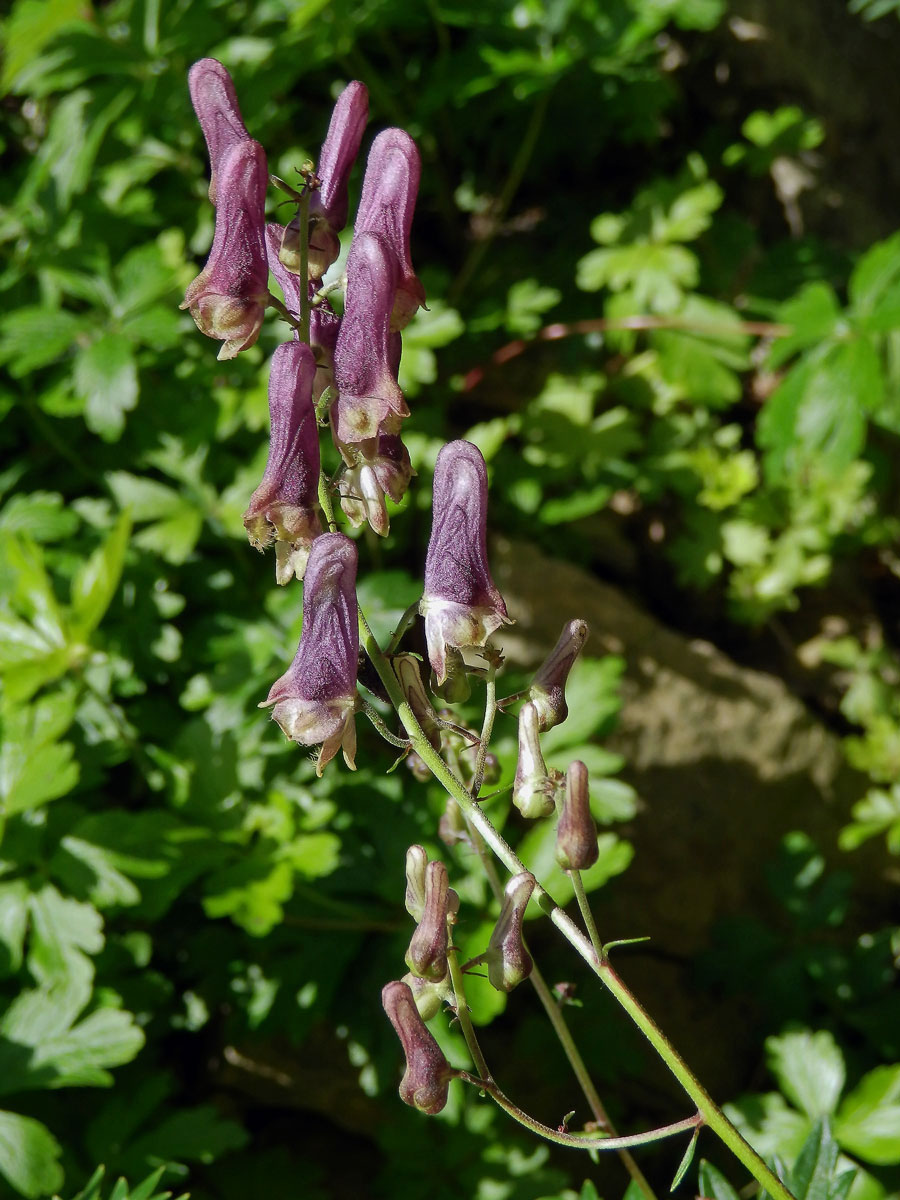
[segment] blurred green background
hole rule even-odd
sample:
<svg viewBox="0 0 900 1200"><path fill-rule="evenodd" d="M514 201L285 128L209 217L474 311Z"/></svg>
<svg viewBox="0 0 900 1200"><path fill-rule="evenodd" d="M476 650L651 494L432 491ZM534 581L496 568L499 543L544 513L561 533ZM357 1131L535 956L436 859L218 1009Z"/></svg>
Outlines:
<svg viewBox="0 0 900 1200"><path fill-rule="evenodd" d="M356 775L335 762L323 778L255 707L291 659L300 629L300 585L276 589L273 565L248 547L240 518L265 463L267 360L287 329L273 317L254 348L225 364L177 306L212 241L204 148L185 87L191 61L212 54L232 70L247 126L283 178L316 152L340 87L358 77L371 92L371 133L397 123L418 139L424 163L412 248L430 303L405 333L401 380L411 407L408 444L418 476L384 543L361 537L360 598L382 635L420 591L433 460L445 438L469 436L489 459L498 576L516 617L502 690L511 693L573 615L591 619L597 636L574 683L574 716L547 741L550 762L588 761L604 851L592 884L604 937L653 936L621 954L621 969L762 1149L792 1162L816 1118L829 1115L844 1156L858 1166L852 1200L880 1200L900 1187L900 1004L896 987L900 772L898 472L900 408L900 163L896 151L900 41L897 0L784 5L777 0L422 0L110 0L14 0L4 17L0 194L0 799L0 1196L76 1196L142 1200L162 1188L204 1199L353 1197L520 1199L621 1196L628 1178L613 1156L598 1163L537 1145L476 1095L455 1093L440 1119L409 1112L395 1095L401 1053L378 1004L382 984L404 972L403 850L414 840L443 855L463 902L459 939L476 955L496 913L471 851L437 842L440 790L417 782L363 722ZM684 1117L687 1104L617 1011L538 923L529 938L551 981L579 981L567 1015L612 1116L628 1131ZM500 1086L550 1125L584 1106L533 996L523 987L507 1000L475 981L471 1000ZM547 854L553 832L509 818L502 798L490 810L530 864ZM669 1143L640 1152L648 1176L665 1192L681 1152ZM508 783L514 768L514 725L503 721L495 745ZM741 1187L733 1162L705 1136L700 1149ZM443 1017L432 1024L452 1060L466 1057Z"/></svg>

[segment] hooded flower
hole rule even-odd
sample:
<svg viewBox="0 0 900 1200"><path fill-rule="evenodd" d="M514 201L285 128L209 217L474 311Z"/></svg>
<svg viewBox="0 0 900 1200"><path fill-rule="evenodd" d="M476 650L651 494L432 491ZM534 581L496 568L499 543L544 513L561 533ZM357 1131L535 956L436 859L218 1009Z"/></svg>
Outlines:
<svg viewBox="0 0 900 1200"><path fill-rule="evenodd" d="M594 865L599 855L597 831L590 810L588 770L583 762L575 761L569 765L566 776L566 793L557 827L556 860L566 870L585 870Z"/></svg>
<svg viewBox="0 0 900 1200"><path fill-rule="evenodd" d="M224 343L218 355L219 360L230 359L256 342L262 325L268 298L268 275L264 228L264 214L267 179L266 154L258 142L248 138L238 141L224 152L217 181L218 200L214 240L206 266L188 288L181 308L188 308L201 332Z"/></svg>
<svg viewBox="0 0 900 1200"><path fill-rule="evenodd" d="M566 624L553 650L538 670L528 690L528 695L537 711L540 732L544 732L565 721L568 711L565 696L565 687L571 670L587 639L589 630L586 621L574 619Z"/></svg>
<svg viewBox="0 0 900 1200"><path fill-rule="evenodd" d="M450 1081L454 1074L443 1053L419 1013L414 996L407 983L396 981L386 985L382 992L382 1002L385 1012L401 1041L406 1059L406 1068L399 1087L400 1098L407 1104L430 1116L441 1112L447 1102Z"/></svg>
<svg viewBox="0 0 900 1200"><path fill-rule="evenodd" d="M470 442L457 441L445 444L438 456L434 476L432 529L426 559L424 593L419 610L424 617L429 659L439 686L447 677L447 648L483 647L488 637L503 624L510 623L504 602L491 577L486 550L487 484L486 466L480 451Z"/></svg>
<svg viewBox="0 0 900 1200"><path fill-rule="evenodd" d="M433 860L427 864L424 875L424 901L421 915L406 954L406 963L412 973L419 977L440 981L446 976L448 968L447 954L448 944L447 920L451 893L458 909L458 899L449 887L448 874L445 865L439 860Z"/></svg>
<svg viewBox="0 0 900 1200"><path fill-rule="evenodd" d="M558 773L551 774L546 767L540 746L538 713L534 704L529 701L521 708L518 719L518 756L512 794L512 802L527 819L537 819L548 815L554 810L557 779L562 780Z"/></svg>
<svg viewBox="0 0 900 1200"><path fill-rule="evenodd" d="M269 402L271 433L269 453L263 480L253 495L243 521L252 545L261 551L276 539L276 577L279 584L286 584L293 575L302 578L312 542L322 531L317 511L317 493L320 461L318 433L312 399L312 390L316 367L312 351L303 343L295 341L278 346L272 359L269 382Z"/></svg>
<svg viewBox="0 0 900 1200"><path fill-rule="evenodd" d="M354 720L359 643L356 594L357 551L352 541L342 534L330 533L316 538L311 547L304 582L302 635L294 661L286 673L272 686L268 698L259 707L275 706L272 715L287 736L303 745L322 744L316 767L318 776L341 748L348 766L355 770L356 734Z"/></svg>
<svg viewBox="0 0 900 1200"><path fill-rule="evenodd" d="M489 981L497 990L508 992L530 975L533 968L533 961L525 946L523 938L523 923L525 911L535 886L535 877L526 870L510 878L506 886L500 915L490 938L485 960L487 964Z"/></svg>
<svg viewBox="0 0 900 1200"><path fill-rule="evenodd" d="M389 415L401 418L409 415L398 384L393 363L396 351L391 343L389 324L397 278L396 261L387 243L376 234L366 233L354 238L348 258L345 309L335 347L334 358L335 383L338 394L331 410L332 427L337 445L362 442L377 436Z"/></svg>
<svg viewBox="0 0 900 1200"><path fill-rule="evenodd" d="M368 92L362 82L352 81L343 91L336 102L316 170L319 186L311 195L309 211L308 279L319 281L340 253L339 231L346 225L348 211L348 179L357 155L368 118ZM282 260L289 270L300 273L299 217L286 228L281 250Z"/></svg>
<svg viewBox="0 0 900 1200"><path fill-rule="evenodd" d="M204 58L193 64L188 75L191 100L208 147L211 170L209 197L214 205L217 198L217 174L225 153L238 142L249 139L241 114L233 82L226 68L214 58Z"/></svg>
<svg viewBox="0 0 900 1200"><path fill-rule="evenodd" d="M384 131L375 138L369 153L355 226L355 236L365 232L378 234L386 240L397 259L399 272L391 322L391 330L401 330L407 325L419 307L425 304L424 290L413 269L410 248L410 235L421 171L420 157L414 141L403 130L392 128Z"/></svg>

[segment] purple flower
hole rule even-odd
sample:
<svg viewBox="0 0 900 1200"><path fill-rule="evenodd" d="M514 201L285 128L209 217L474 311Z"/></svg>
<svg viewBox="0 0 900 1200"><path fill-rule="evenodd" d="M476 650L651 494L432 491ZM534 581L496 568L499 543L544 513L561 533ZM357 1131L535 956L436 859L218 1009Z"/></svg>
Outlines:
<svg viewBox="0 0 900 1200"><path fill-rule="evenodd" d="M368 92L360 81L350 82L337 100L321 151L316 172L320 180L319 189L313 193L310 204L309 255L309 274L311 279L320 279L340 254L340 243L336 234L346 226L348 211L348 179L357 155L368 118Z"/></svg>
<svg viewBox="0 0 900 1200"><path fill-rule="evenodd" d="M311 393L317 366L311 349L303 343L294 341L278 346L272 359L269 382L269 403L271 434L268 458L262 482L253 494L243 521L252 545L261 551L276 539L276 580L285 585L293 575L302 580L312 541L323 532L317 512L317 495L320 460L318 433Z"/></svg>
<svg viewBox="0 0 900 1200"><path fill-rule="evenodd" d="M589 631L586 621L574 620L565 624L555 647L536 673L527 693L537 710L539 730L543 733L566 720L568 712L565 696L565 688L571 670L587 639Z"/></svg>
<svg viewBox="0 0 900 1200"><path fill-rule="evenodd" d="M357 551L352 541L342 534L332 533L315 538L310 552L304 581L302 634L294 661L286 673L273 685L262 707L274 706L273 717L288 737L303 745L321 745L316 768L318 776L341 748L349 769L355 769L356 734L353 716L357 706L356 686L359 644L356 592Z"/></svg>
<svg viewBox="0 0 900 1200"><path fill-rule="evenodd" d="M389 414L402 418L409 415L395 375L389 326L397 276L395 259L387 243L378 235L367 233L354 237L348 258L345 309L336 343L334 357L335 383L338 394L331 410L332 426L337 444L358 443L376 436Z"/></svg>
<svg viewBox="0 0 900 1200"><path fill-rule="evenodd" d="M554 810L557 782L562 778L557 772L550 774L545 764L540 745L538 712L535 704L530 701L523 705L518 715L518 757L512 793L512 802L527 819L537 819L548 815Z"/></svg>
<svg viewBox="0 0 900 1200"><path fill-rule="evenodd" d="M448 970L447 952L448 946L448 933L447 924L451 895L458 909L458 897L449 887L448 875L445 865L439 860L433 860L427 864L424 874L424 901L421 915L406 954L406 964L414 975L436 981L444 979Z"/></svg>
<svg viewBox="0 0 900 1200"><path fill-rule="evenodd" d="M285 306L292 315L299 319L301 300L300 286L298 276L286 268L279 255L286 228L276 223L268 223L265 227L265 235L268 267L274 276L282 292ZM295 337L299 336L295 329Z"/></svg>
<svg viewBox="0 0 900 1200"><path fill-rule="evenodd" d="M504 602L491 577L486 552L487 481L485 462L478 448L465 440L445 444L438 456L434 476L432 529L426 559L424 593L419 610L424 617L429 659L439 686L447 677L447 648L482 647L490 635L503 624L511 623Z"/></svg>
<svg viewBox="0 0 900 1200"><path fill-rule="evenodd" d="M589 775L585 764L576 760L571 763L566 773L566 793L557 828L556 857L558 863L566 870L585 870L594 865L599 856L597 830L591 815L589 793Z"/></svg>
<svg viewBox="0 0 900 1200"><path fill-rule="evenodd" d="M257 341L268 301L268 274L264 229L264 214L267 178L266 155L259 143L250 138L235 142L223 155L217 184L218 196L214 241L205 267L189 287L181 308L188 308L201 332L224 343L218 355L219 360L231 359Z"/></svg>
<svg viewBox="0 0 900 1200"><path fill-rule="evenodd" d="M401 1041L406 1059L406 1068L399 1087L400 1098L407 1104L429 1115L434 1115L442 1111L447 1102L450 1081L454 1074L443 1053L419 1013L412 991L405 982L395 981L386 985L382 992L382 1004L387 1015Z"/></svg>
<svg viewBox="0 0 900 1200"><path fill-rule="evenodd" d="M414 141L401 129L389 128L376 137L369 152L355 227L355 237L362 233L376 233L387 241L399 264L399 273L393 307L391 328L395 331L405 327L420 306L425 304L424 290L413 269L410 248L410 234L421 171L420 157Z"/></svg>
<svg viewBox="0 0 900 1200"><path fill-rule="evenodd" d="M535 886L535 877L526 870L509 879L504 892L504 899L499 918L491 935L485 957L488 968L489 981L498 991L509 992L532 973L533 961L524 943L523 936L523 923L525 911Z"/></svg>
<svg viewBox="0 0 900 1200"><path fill-rule="evenodd" d="M394 503L400 503L413 474L409 455L399 435L400 418L388 416L377 435L362 442L345 445L338 444L346 464L340 483L341 507L353 526L358 527L367 522L377 535L386 536L389 531L389 518L385 497L389 496Z"/></svg>
<svg viewBox="0 0 900 1200"><path fill-rule="evenodd" d="M194 63L189 72L189 88L192 102L208 147L211 170L209 197L214 205L217 197L217 174L225 153L237 143L249 139L241 114L233 82L229 73L221 63L211 58L205 58Z"/></svg>
<svg viewBox="0 0 900 1200"><path fill-rule="evenodd" d="M346 224L348 212L348 179L357 155L368 118L368 93L362 82L352 81L337 99L316 171L320 186L311 194L309 209L307 270L309 281L319 281L339 255L341 245L337 234ZM287 226L280 251L281 259L288 269L300 274L300 220L299 215Z"/></svg>

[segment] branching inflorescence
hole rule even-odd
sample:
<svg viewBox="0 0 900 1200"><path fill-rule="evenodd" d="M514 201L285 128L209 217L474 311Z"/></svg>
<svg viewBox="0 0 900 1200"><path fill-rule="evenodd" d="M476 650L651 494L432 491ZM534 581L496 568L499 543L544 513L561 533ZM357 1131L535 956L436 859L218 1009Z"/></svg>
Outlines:
<svg viewBox="0 0 900 1200"><path fill-rule="evenodd" d="M400 1098L429 1115L443 1110L452 1078L473 1084L534 1133L562 1145L583 1149L616 1149L642 1192L654 1197L628 1148L709 1125L775 1200L791 1200L783 1184L736 1132L613 969L598 936L579 874L598 858L597 832L591 814L587 768L572 762L565 776L546 767L540 735L566 719L566 679L589 634L585 622L571 619L527 690L498 700L495 677L503 659L488 639L511 618L490 573L487 551L488 470L478 448L465 440L448 443L438 455L434 478L432 526L421 601L408 612L385 650L377 644L356 601L357 549L353 540L336 529L334 496L351 527L389 533L389 506L402 500L414 473L401 431L410 414L398 382L402 330L426 299L411 261L410 235L421 170L417 146L402 129L384 129L371 144L345 270L329 283L349 214L348 181L365 132L369 100L364 84L351 81L337 101L318 163L300 167L301 187L271 178L297 208L287 225L266 223L266 152L246 131L231 78L221 63L205 58L191 67L189 91L208 146L211 171L209 196L216 208L215 236L207 264L188 289L184 303L202 332L222 342L219 359L230 359L256 342L269 306L288 322L292 335L272 356L269 386L271 437L266 469L243 518L251 544L261 551L274 542L278 584L303 579L303 630L295 659L262 702L287 736L303 746L319 746L317 774L341 751L349 768L355 768L357 712L365 712L390 742L404 748L415 776L432 775L445 787L451 807L438 832L448 845L463 839L481 856L500 911L483 953L461 965L452 938L460 902L445 865L416 844L407 851L405 903L415 925L406 956L407 975L383 988L382 1002L407 1057ZM524 916L530 903L546 913L662 1056L697 1107L694 1114L672 1126L624 1137L616 1136L572 1039L524 940ZM466 1005L465 974L483 963L492 986L507 993L530 978L548 1014L592 1110L593 1121L580 1133L544 1125L511 1102L498 1087L485 1061ZM557 861L572 877L586 933L563 911L495 829L477 802L492 765L488 749L496 713L518 701L519 753L511 800L528 820L557 819ZM456 1016L472 1058L475 1074L452 1068L425 1024L444 1009ZM403 727L392 733L358 691L360 640ZM486 710L480 732L464 728L437 706L468 697L472 674L485 678ZM418 657L402 648L403 636L418 615L423 618L430 674L426 684ZM320 465L319 427L326 422L343 465L335 479L326 481ZM340 318L327 298L342 285L345 301ZM280 300L269 291L270 271L282 293ZM489 850L509 873L504 885Z"/></svg>

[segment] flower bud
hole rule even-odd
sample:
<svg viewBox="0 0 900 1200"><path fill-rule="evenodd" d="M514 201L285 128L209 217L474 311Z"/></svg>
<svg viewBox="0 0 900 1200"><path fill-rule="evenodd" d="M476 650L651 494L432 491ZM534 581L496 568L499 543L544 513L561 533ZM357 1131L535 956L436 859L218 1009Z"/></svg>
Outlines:
<svg viewBox="0 0 900 1200"><path fill-rule="evenodd" d="M413 918L417 922L421 921L425 906L425 876L428 859L427 853L421 845L414 845L409 847L406 853L406 882L405 905L407 911Z"/></svg>
<svg viewBox="0 0 900 1200"><path fill-rule="evenodd" d="M345 309L336 343L334 357L335 383L338 395L331 409L332 428L338 445L363 442L378 435L383 423L390 414L402 418L409 414L392 365L392 349L389 338L389 322L396 282L396 266L394 257L386 242L375 234L355 235L348 258Z"/></svg>
<svg viewBox="0 0 900 1200"><path fill-rule="evenodd" d="M271 435L268 459L262 482L254 493L243 519L251 544L261 551L276 538L276 576L278 584L286 584L293 575L302 579L312 542L322 531L317 511L317 495L320 459L318 433L312 399L312 390L316 367L312 351L303 343L295 341L279 345L272 359L269 383L269 402Z"/></svg>
<svg viewBox="0 0 900 1200"><path fill-rule="evenodd" d="M300 282L297 275L286 269L279 256L279 252L286 228L277 223L268 223L265 227L265 236L268 267L274 276L282 292L285 306L294 317L299 319L301 304ZM295 337L299 336L295 329Z"/></svg>
<svg viewBox="0 0 900 1200"><path fill-rule="evenodd" d="M386 240L398 263L399 271L391 318L391 330L402 330L425 301L424 290L413 269L410 250L410 234L421 171L420 157L414 141L403 130L392 128L384 131L376 137L369 152L355 226L355 236L365 232L378 234Z"/></svg>
<svg viewBox="0 0 900 1200"><path fill-rule="evenodd" d="M557 828L556 857L558 863L565 870L586 870L597 861L599 854L597 831L590 811L588 770L582 762L574 761L569 766L566 776L566 793Z"/></svg>
<svg viewBox="0 0 900 1200"><path fill-rule="evenodd" d="M419 977L435 980L443 979L448 969L447 957L448 937L447 923L449 883L446 867L438 859L428 863L425 873L425 900L422 915L408 947L405 961L412 972Z"/></svg>
<svg viewBox="0 0 900 1200"><path fill-rule="evenodd" d="M450 980L449 971L443 980L437 981L421 978L410 972L400 981L408 985L412 993L419 1013L423 1021L429 1021L441 1011L443 1005L453 1002L454 994Z"/></svg>
<svg viewBox="0 0 900 1200"><path fill-rule="evenodd" d="M491 577L486 550L487 488L486 464L478 448L466 441L455 441L444 445L438 456L434 476L432 529L426 558L424 594L419 609L424 618L429 659L439 687L447 677L447 648L482 647L492 633L503 624L510 623L504 602Z"/></svg>
<svg viewBox="0 0 900 1200"><path fill-rule="evenodd" d="M217 205L214 241L205 267L191 284L180 307L189 309L201 333L224 342L218 355L219 360L228 360L255 343L259 335L268 301L268 273L264 229L264 216L267 175L266 156L259 143L248 138L238 141L223 154L217 182Z"/></svg>
<svg viewBox="0 0 900 1200"><path fill-rule="evenodd" d="M538 670L528 690L528 694L537 711L539 730L544 732L563 722L568 714L565 696L565 687L571 670L588 637L588 625L582 620L573 620L566 624L553 650Z"/></svg>
<svg viewBox="0 0 900 1200"><path fill-rule="evenodd" d="M386 985L382 992L382 1005L402 1044L406 1060L406 1068L399 1087L400 1098L406 1103L429 1115L436 1115L446 1106L450 1081L455 1074L420 1015L412 992L406 983L396 981Z"/></svg>
<svg viewBox="0 0 900 1200"><path fill-rule="evenodd" d="M471 685L464 659L458 650L448 646L445 650L445 666L446 676L443 682L439 682L433 670L428 684L433 694L451 705L465 703L471 695Z"/></svg>
<svg viewBox="0 0 900 1200"><path fill-rule="evenodd" d="M416 655L407 653L395 655L392 659L393 668L403 691L404 695L432 748L439 752L441 748L441 734L436 713L431 703L421 678L420 661Z"/></svg>
<svg viewBox="0 0 900 1200"><path fill-rule="evenodd" d="M209 197L214 205L217 199L217 174L225 153L238 142L249 139L241 114L233 82L227 69L215 59L205 58L194 63L189 72L188 79L192 103L206 141L210 159L211 175L209 186Z"/></svg>
<svg viewBox="0 0 900 1200"><path fill-rule="evenodd" d="M315 173L320 184L311 193L308 212L307 278L318 283L340 253L340 241L337 235L346 225L348 209L348 179L358 152L368 117L368 93L362 82L352 81L343 91L336 102ZM300 218L298 214L286 227L279 250L280 259L286 269L296 275L301 271Z"/></svg>
<svg viewBox="0 0 900 1200"><path fill-rule="evenodd" d="M342 749L347 766L355 770L356 733L354 715L358 702L356 688L359 646L356 592L357 549L351 540L342 534L332 533L315 538L309 555L303 589L303 627L297 653L289 670L273 685L262 707L274 705L273 716L286 735L304 746L321 744L316 771L320 777L325 765Z"/></svg>
<svg viewBox="0 0 900 1200"><path fill-rule="evenodd" d="M534 876L526 870L511 878L506 885L501 913L491 935L485 956L489 981L497 990L508 992L529 976L533 968L533 961L524 944L522 929L525 911L535 885Z"/></svg>
<svg viewBox="0 0 900 1200"><path fill-rule="evenodd" d="M520 710L518 718L518 757L512 795L512 800L523 816L529 819L535 819L549 815L555 807L554 800L557 782L548 771L541 752L537 711L535 705L529 701Z"/></svg>

